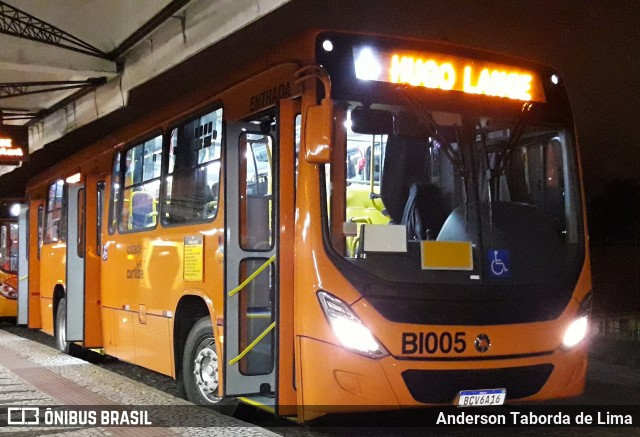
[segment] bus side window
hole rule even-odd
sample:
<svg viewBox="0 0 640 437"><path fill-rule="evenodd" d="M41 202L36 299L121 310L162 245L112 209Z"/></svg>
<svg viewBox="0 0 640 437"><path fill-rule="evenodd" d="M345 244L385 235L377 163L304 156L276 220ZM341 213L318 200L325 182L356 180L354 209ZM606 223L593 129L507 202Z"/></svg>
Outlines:
<svg viewBox="0 0 640 437"><path fill-rule="evenodd" d="M182 122L176 127L171 130L168 155L169 160L167 176L164 181L162 213L163 224L170 225L208 221L214 219L218 210L219 187L221 166L221 149L222 109L217 109Z"/></svg>
<svg viewBox="0 0 640 437"><path fill-rule="evenodd" d="M49 188L45 211L44 230L44 238L43 243L45 244L57 242L62 239L62 230L61 221L63 217L63 196L64 180L58 180L50 185Z"/></svg>
<svg viewBox="0 0 640 437"><path fill-rule="evenodd" d="M158 135L149 139L130 148L125 152L124 177L122 195L123 206L120 213L119 228L120 232L154 228L157 223L157 205L159 197L162 148L162 136Z"/></svg>

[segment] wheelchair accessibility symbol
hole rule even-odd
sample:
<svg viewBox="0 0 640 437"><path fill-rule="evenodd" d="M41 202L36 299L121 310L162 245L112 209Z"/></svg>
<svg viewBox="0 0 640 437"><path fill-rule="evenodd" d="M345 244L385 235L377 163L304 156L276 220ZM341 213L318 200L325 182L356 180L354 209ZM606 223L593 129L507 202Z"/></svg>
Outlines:
<svg viewBox="0 0 640 437"><path fill-rule="evenodd" d="M498 277L509 277L511 276L509 260L509 250L500 250L490 249L488 252L488 256L489 268L491 276Z"/></svg>

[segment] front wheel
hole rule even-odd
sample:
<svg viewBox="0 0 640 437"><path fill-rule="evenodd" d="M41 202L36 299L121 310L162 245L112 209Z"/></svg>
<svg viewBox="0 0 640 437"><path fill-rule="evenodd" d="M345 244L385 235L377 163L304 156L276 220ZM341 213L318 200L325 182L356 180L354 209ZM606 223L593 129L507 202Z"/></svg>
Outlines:
<svg viewBox="0 0 640 437"><path fill-rule="evenodd" d="M200 319L192 328L185 343L182 366L182 383L188 400L199 405L215 407L216 411L230 415L234 412L237 406L237 400L232 398L223 398L220 393L219 376L221 372L220 366L222 365L217 354L211 320L208 316Z"/></svg>

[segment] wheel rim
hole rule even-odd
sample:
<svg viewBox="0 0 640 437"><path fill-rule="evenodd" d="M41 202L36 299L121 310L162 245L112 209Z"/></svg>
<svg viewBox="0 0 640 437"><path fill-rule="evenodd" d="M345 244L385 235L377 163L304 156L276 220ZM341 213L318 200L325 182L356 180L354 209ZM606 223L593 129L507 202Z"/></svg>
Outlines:
<svg viewBox="0 0 640 437"><path fill-rule="evenodd" d="M64 350L66 346L66 313L64 310L59 312L57 319L57 335L58 347L60 350Z"/></svg>
<svg viewBox="0 0 640 437"><path fill-rule="evenodd" d="M217 403L222 399L218 395L218 358L215 349L215 342L213 338L209 338L202 341L196 350L194 361L194 374L196 385L204 398L211 403Z"/></svg>

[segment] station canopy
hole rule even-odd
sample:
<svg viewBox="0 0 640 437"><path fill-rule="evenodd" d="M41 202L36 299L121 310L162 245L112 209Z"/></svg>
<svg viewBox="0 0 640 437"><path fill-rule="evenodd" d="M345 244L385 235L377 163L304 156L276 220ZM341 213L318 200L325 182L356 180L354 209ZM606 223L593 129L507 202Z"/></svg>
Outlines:
<svg viewBox="0 0 640 437"><path fill-rule="evenodd" d="M29 159L18 165L0 165L0 197L20 195L26 179L44 166L37 158L50 162L51 154L41 153L46 149L61 147L65 137L127 106L130 92L276 9L289 0L31 0L0 0L0 113L3 126L23 126L28 134Z"/></svg>

